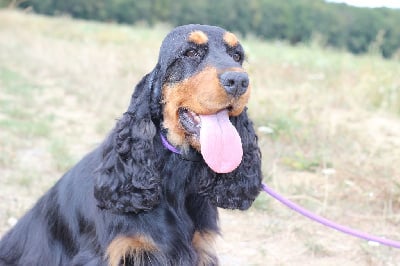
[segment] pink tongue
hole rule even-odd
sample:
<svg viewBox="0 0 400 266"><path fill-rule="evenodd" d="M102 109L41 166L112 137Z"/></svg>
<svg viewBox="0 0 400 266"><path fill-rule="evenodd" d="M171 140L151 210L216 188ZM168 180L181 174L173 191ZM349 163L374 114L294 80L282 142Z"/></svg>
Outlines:
<svg viewBox="0 0 400 266"><path fill-rule="evenodd" d="M241 161L243 153L241 139L235 128L230 122L227 110L224 110L212 115L200 115L201 121L200 137L201 153L205 161L212 170L218 173L227 173L232 171L237 168Z"/></svg>

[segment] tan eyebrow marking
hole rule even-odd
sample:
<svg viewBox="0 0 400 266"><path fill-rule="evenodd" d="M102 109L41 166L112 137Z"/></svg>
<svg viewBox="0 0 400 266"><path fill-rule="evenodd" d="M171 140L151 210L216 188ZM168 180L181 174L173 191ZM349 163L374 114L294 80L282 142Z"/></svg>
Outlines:
<svg viewBox="0 0 400 266"><path fill-rule="evenodd" d="M191 32L189 35L189 41L194 43L198 45L202 45L207 43L208 41L208 37L203 31L198 30Z"/></svg>
<svg viewBox="0 0 400 266"><path fill-rule="evenodd" d="M233 47L237 46L239 42L236 36L232 33L227 31L227 32L224 33L223 39L226 44L231 47Z"/></svg>

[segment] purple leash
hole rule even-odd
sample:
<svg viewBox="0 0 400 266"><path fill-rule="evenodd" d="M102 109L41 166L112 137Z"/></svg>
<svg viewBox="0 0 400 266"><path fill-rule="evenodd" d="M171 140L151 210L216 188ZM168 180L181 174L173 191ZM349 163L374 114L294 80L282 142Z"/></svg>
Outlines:
<svg viewBox="0 0 400 266"><path fill-rule="evenodd" d="M264 191L288 207L308 218L324 225L352 236L360 238L369 241L375 242L384 245L400 249L400 242L384 238L371 235L336 223L313 213L296 204L285 198L264 184L261 185Z"/></svg>

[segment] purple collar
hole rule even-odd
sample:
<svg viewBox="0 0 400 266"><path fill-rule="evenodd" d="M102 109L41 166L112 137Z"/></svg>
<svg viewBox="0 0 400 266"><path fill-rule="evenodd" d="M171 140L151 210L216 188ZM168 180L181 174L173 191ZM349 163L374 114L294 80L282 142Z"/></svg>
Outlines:
<svg viewBox="0 0 400 266"><path fill-rule="evenodd" d="M174 146L168 142L168 141L161 132L160 134L163 146L172 152L177 154L182 155L182 152Z"/></svg>
<svg viewBox="0 0 400 266"><path fill-rule="evenodd" d="M166 137L160 132L161 141L163 145L165 148L173 153L178 154L180 158L186 161L197 162L202 162L203 160L203 158L200 153L190 147L187 151L183 152L179 149L170 143L168 141Z"/></svg>
<svg viewBox="0 0 400 266"><path fill-rule="evenodd" d="M187 151L183 152L176 147L169 143L165 136L160 132L160 136L162 141L163 146L167 149L173 153L177 154L182 159L187 161L196 162L201 162L204 160L203 159L200 153L190 147Z"/></svg>

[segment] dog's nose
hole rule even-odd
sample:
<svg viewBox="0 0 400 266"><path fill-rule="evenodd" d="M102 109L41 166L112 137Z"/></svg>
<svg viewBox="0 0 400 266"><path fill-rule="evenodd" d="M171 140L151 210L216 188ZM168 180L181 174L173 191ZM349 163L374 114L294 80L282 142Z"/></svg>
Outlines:
<svg viewBox="0 0 400 266"><path fill-rule="evenodd" d="M225 72L220 75L220 82L228 94L235 97L238 97L245 93L249 85L249 79L247 73L243 72L236 72L228 71L230 72Z"/></svg>

